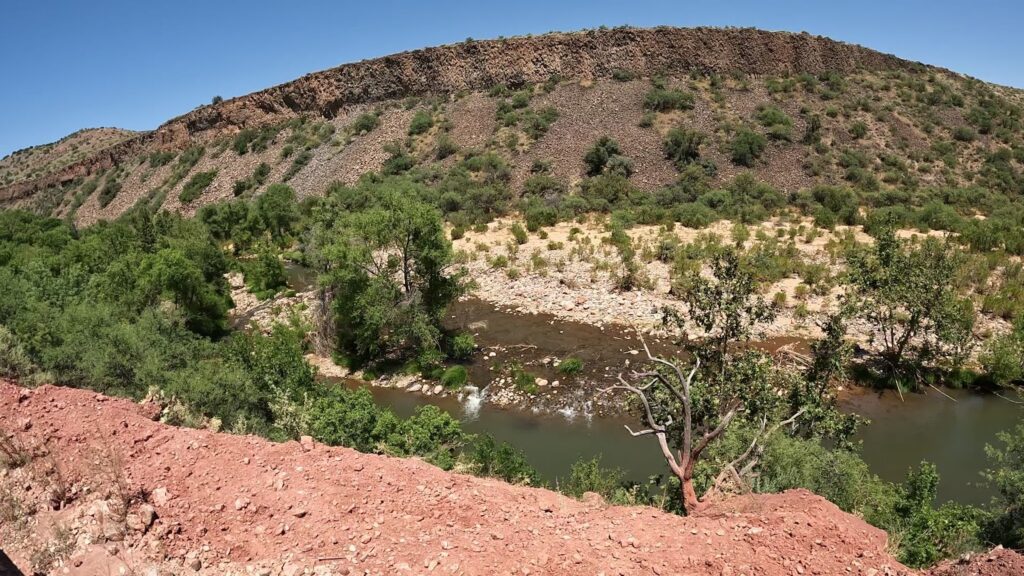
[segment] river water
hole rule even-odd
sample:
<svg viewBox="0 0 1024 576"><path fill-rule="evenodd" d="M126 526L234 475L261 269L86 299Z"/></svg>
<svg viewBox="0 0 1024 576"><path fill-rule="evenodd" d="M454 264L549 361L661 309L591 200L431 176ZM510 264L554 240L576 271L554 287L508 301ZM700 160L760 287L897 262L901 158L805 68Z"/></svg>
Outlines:
<svg viewBox="0 0 1024 576"><path fill-rule="evenodd" d="M957 390L944 390L952 399L931 389L919 394L880 393L856 388L842 396L842 409L861 414L872 421L859 432L863 456L873 472L890 482L904 479L908 469L925 460L935 463L940 474L939 499L977 505L986 502L991 495L978 474L986 465L984 445L996 442L996 433L1012 428L1024 418L1024 408L996 396ZM401 415L410 415L417 406L433 402L463 420L466 431L487 433L524 451L529 462L550 482L566 476L570 465L581 457L601 456L603 465L621 468L629 479L642 481L651 475L667 472L657 444L650 438L633 438L623 430L624 418L592 416L591 398L578 395L562 413L497 408L476 395L460 399L423 396L393 389L371 388L376 400ZM584 360L585 372L579 376L595 382L610 381L626 360L637 361L638 342L627 331L562 321L548 315L524 315L503 311L475 299L454 305L447 321L451 327L471 330L482 347L502 350L501 361L512 359L530 366L531 373L550 379L558 378L551 364L542 363L542 358L575 356ZM492 379L494 364L484 359L469 364L471 383L482 388ZM296 290L308 285L308 271L289 269ZM650 342L656 352L671 353L673 346L664 340ZM765 344L770 349L793 342L784 339Z"/></svg>

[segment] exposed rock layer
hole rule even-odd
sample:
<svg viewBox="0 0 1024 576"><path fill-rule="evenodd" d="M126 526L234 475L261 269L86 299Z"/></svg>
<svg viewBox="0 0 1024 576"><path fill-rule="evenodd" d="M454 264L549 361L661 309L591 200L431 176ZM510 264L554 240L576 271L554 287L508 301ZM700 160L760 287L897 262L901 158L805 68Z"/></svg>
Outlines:
<svg viewBox="0 0 1024 576"><path fill-rule="evenodd" d="M545 81L554 76L564 79L585 80L608 77L618 70L641 76L684 75L692 71L707 73L741 72L756 75L807 72L911 69L923 66L894 56L817 36L747 29L671 28L639 29L627 28L482 41L468 41L458 44L417 50L345 65L312 74L275 87L200 108L171 120L153 131L126 140L91 157L34 180L15 183L0 190L0 204L26 198L36 191L91 175L146 152L161 149L181 149L196 141L206 141L221 134L306 113L331 118L350 105L428 94L448 94L466 90L477 90L500 84L514 86Z"/></svg>

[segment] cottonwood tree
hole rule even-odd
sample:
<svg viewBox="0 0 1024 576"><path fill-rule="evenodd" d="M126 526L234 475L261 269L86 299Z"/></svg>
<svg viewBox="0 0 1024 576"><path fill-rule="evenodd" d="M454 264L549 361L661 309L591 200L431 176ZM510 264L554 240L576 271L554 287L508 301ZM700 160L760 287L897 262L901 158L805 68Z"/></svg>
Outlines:
<svg viewBox="0 0 1024 576"><path fill-rule="evenodd" d="M391 355L418 356L423 360L434 362L439 359L441 346L441 319L446 308L463 290L462 274L454 271L452 246L445 234L440 213L406 190L393 188L386 182L375 188L372 203L363 208L353 210L349 202L327 203L317 215L318 225L312 241L325 286L333 295L335 333L341 350L361 363Z"/></svg>
<svg viewBox="0 0 1024 576"><path fill-rule="evenodd" d="M955 279L963 261L962 252L950 242L929 238L919 243L898 239L890 226L879 232L873 247L854 250L848 258L851 285L862 316L872 324L882 349L881 356L889 376L895 378L906 372L909 357L918 365L926 361L961 360L966 357L973 338L974 311L972 302L958 296Z"/></svg>

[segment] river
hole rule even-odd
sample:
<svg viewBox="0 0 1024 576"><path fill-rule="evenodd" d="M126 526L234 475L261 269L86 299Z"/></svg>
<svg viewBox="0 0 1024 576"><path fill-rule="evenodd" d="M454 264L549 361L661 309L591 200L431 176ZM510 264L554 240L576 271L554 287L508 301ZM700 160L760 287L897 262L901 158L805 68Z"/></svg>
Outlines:
<svg viewBox="0 0 1024 576"><path fill-rule="evenodd" d="M941 476L939 501L951 500L967 504L984 504L991 496L989 489L981 484L980 471L986 466L985 443L995 443L997 432L1010 429L1024 418L1024 408L996 396L957 390L944 390L952 399L932 390L900 397L893 392L880 393L856 387L842 396L841 408L872 420L858 432L863 456L873 472L886 480L901 481L909 468L925 460L935 463ZM593 398L579 387L565 386L557 400L568 408L558 412L498 408L484 401L423 396L393 389L371 388L376 400L401 415L410 415L417 405L431 402L462 418L466 431L490 434L519 448L544 479L552 482L568 473L569 466L579 458L601 456L604 465L621 468L629 479L642 481L651 475L667 472L657 444L649 438L632 438L623 430L624 419L593 415ZM485 388L497 363L512 360L526 364L532 373L552 380L559 377L546 358L580 357L586 368L579 377L595 382L610 381L627 360L636 362L639 343L632 334L620 328L594 326L563 321L548 315L522 315L496 309L487 303L471 299L454 305L446 322L452 327L472 330L480 347L501 350L501 356L493 361L485 356L468 364L472 384ZM308 272L292 269L288 272L298 290L309 284ZM666 341L654 340L650 343L656 351L671 352L673 347ZM790 344L792 340L782 339L764 344L768 349Z"/></svg>

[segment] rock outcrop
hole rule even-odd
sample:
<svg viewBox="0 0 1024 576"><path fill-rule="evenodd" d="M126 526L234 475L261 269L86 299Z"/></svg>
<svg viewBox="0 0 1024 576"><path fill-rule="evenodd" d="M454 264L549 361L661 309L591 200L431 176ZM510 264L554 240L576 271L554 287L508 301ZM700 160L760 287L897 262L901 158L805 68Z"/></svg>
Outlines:
<svg viewBox="0 0 1024 576"><path fill-rule="evenodd" d="M459 44L417 50L340 66L264 90L203 107L171 120L155 130L118 143L90 157L40 177L0 188L0 205L24 199L38 191L88 176L154 150L178 150L242 128L262 125L307 113L330 119L349 106L412 96L449 94L503 84L513 87L530 83L541 83L553 77L569 80L591 80L622 72L638 76L739 72L755 75L834 71L844 73L860 70L911 70L923 66L862 47L804 33L767 32L754 29L666 28L642 29L622 28L481 41L468 40Z"/></svg>

